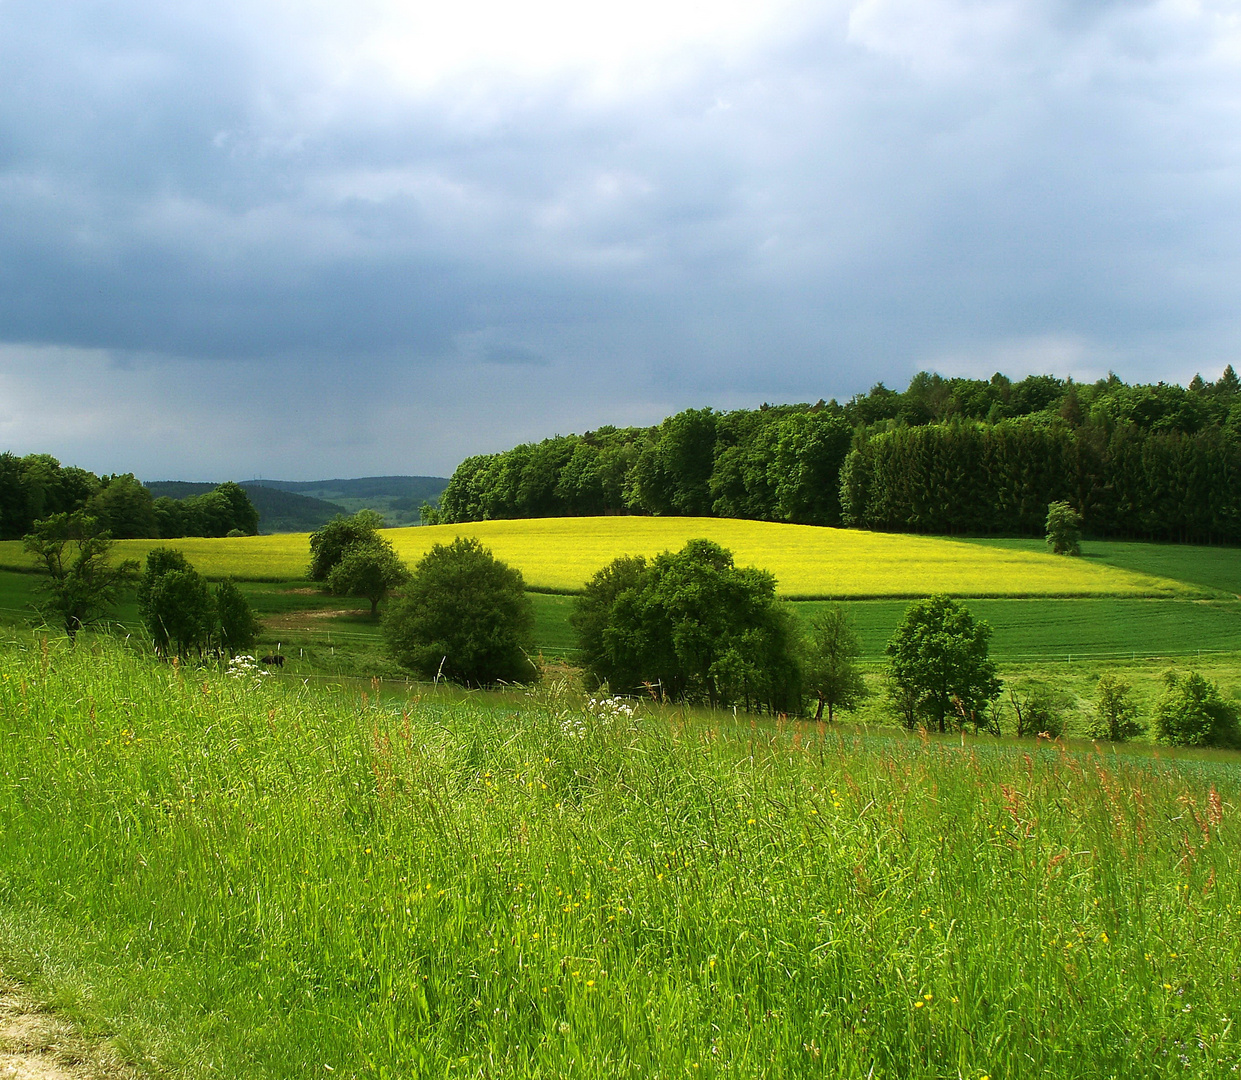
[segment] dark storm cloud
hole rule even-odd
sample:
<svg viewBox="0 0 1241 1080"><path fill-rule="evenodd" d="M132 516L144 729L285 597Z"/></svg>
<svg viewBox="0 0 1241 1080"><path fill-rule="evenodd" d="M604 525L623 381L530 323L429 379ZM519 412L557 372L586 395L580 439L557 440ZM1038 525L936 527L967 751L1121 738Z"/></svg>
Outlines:
<svg viewBox="0 0 1241 1080"><path fill-rule="evenodd" d="M466 453L598 423L648 421L688 404L732 405L850 394L881 378L899 384L920 367L985 374L996 368L1183 379L1237 358L1241 214L1238 210L1241 34L1222 5L881 0L792 9L745 48L684 47L659 60L655 75L599 89L587 73L552 64L536 73L467 66L407 85L396 71L347 59L358 21L383 20L377 6L226 4L214 8L135 3L0 3L0 433L15 449L45 449L99 468L135 468L148 475L447 471Z"/></svg>

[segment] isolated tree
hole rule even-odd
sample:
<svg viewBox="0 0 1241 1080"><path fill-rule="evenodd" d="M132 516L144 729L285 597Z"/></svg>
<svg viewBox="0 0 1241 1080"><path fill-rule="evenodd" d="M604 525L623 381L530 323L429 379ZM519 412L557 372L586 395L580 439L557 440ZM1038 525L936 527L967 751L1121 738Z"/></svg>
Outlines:
<svg viewBox="0 0 1241 1080"><path fill-rule="evenodd" d="M820 720L826 707L829 722L834 721L836 710L853 711L867 695L867 689L860 670L856 662L861 653L860 642L845 608L837 603L812 619L806 659L806 689L818 698L815 720Z"/></svg>
<svg viewBox="0 0 1241 1080"><path fill-rule="evenodd" d="M911 604L887 647L889 674L898 701L904 701L906 722L911 725L919 717L944 732L949 715L960 719L981 715L1001 690L994 663L987 657L991 627L984 621L977 621L963 604L941 594Z"/></svg>
<svg viewBox="0 0 1241 1080"><path fill-rule="evenodd" d="M1081 516L1067 501L1054 501L1049 504L1046 522L1046 541L1054 553L1076 556L1080 554L1080 534Z"/></svg>
<svg viewBox="0 0 1241 1080"><path fill-rule="evenodd" d="M233 655L251 650L256 643L261 626L250 605L241 591L232 581L223 581L216 586L214 594L215 623L214 634L215 644L226 654Z"/></svg>
<svg viewBox="0 0 1241 1080"><path fill-rule="evenodd" d="M333 568L343 557L347 548L356 544L368 544L378 539L377 531L384 524L381 515L369 509L364 509L351 516L338 516L310 535L311 561L308 570L310 580L324 582Z"/></svg>
<svg viewBox="0 0 1241 1080"><path fill-rule="evenodd" d="M440 674L453 681L472 687L504 682L528 682L537 678L538 671L529 654L533 649L533 605L526 594L522 573L500 561L475 538L459 537L447 545L435 544L416 566L406 587L387 605L382 626L390 650L399 663L427 679Z"/></svg>
<svg viewBox="0 0 1241 1080"><path fill-rule="evenodd" d="M96 519L81 511L58 514L35 522L33 531L24 537L24 550L34 555L48 573L48 581L39 587L47 597L44 612L61 622L69 638L75 639L78 631L103 619L135 577L138 565L133 559L114 564L109 561L112 544L109 534L100 528Z"/></svg>
<svg viewBox="0 0 1241 1080"><path fill-rule="evenodd" d="M1222 698L1218 685L1195 672L1182 676L1170 671L1165 677L1166 688L1156 705L1153 728L1156 740L1167 745L1226 747L1237 746L1241 741L1237 710Z"/></svg>
<svg viewBox="0 0 1241 1080"><path fill-rule="evenodd" d="M397 555L390 542L376 535L372 540L352 544L346 548L341 558L328 573L326 583L329 590L336 595L361 597L370 600L372 617L377 615L378 605L392 590L405 583L409 577L409 571Z"/></svg>
<svg viewBox="0 0 1241 1080"><path fill-rule="evenodd" d="M1100 678L1096 688L1094 711L1089 724L1088 733L1092 738L1114 741L1123 741L1140 733L1145 729L1136 719L1136 709L1130 697L1131 686L1110 673L1105 673Z"/></svg>

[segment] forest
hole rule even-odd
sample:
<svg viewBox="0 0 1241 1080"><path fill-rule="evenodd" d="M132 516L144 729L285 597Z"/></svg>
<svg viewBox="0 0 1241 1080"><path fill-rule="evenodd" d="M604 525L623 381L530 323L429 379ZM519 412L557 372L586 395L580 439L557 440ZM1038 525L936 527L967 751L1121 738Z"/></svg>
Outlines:
<svg viewBox="0 0 1241 1080"><path fill-rule="evenodd" d="M149 490L131 474L99 476L82 468L62 465L55 457L45 454L16 455L9 452L0 454L0 539L18 539L32 532L35 522L55 515L86 511L115 539L172 538L191 536L220 537L232 534L255 535L258 527L258 513L244 489L234 483L224 483L207 492L182 499L167 497L154 498Z"/></svg>
<svg viewBox="0 0 1241 1080"><path fill-rule="evenodd" d="M1187 387L1163 383L1130 386L1114 375L1089 384L1040 374L1016 382L998 373L985 381L920 372L902 393L880 384L842 404L835 400L722 412L708 408L685 410L650 428L601 428L468 458L457 468L440 500L438 520L447 523L509 518L623 514L714 516L924 533L988 535L1041 535L1049 502L1069 501L1080 513L1091 536L1210 542L1241 542L1241 382L1230 364L1214 383L1196 376Z"/></svg>

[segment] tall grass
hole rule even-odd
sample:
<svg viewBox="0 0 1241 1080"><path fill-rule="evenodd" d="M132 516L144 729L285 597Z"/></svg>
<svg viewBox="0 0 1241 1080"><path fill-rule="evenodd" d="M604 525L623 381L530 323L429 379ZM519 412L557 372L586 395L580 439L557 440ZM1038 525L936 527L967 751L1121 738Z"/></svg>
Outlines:
<svg viewBox="0 0 1241 1080"><path fill-rule="evenodd" d="M681 1076L968 1077L1233 1075L1241 1056L1234 1016L1241 993L1241 906L1237 758L1181 759L836 732L794 722L768 727L581 706L556 690L507 704L447 704L305 689L295 682L160 666L106 642L74 651L55 643L15 644L0 652L0 957L138 1060L187 1076Z"/></svg>

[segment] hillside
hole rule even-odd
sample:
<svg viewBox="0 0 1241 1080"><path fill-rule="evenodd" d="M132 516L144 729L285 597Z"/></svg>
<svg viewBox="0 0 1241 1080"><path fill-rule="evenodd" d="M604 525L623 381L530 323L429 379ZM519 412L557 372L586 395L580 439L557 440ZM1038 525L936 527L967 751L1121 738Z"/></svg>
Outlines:
<svg viewBox="0 0 1241 1080"><path fill-rule="evenodd" d="M352 513L364 508L372 509L383 515L388 526L419 524L419 508L424 501L435 502L448 484L448 478L423 476L378 476L347 479L334 479L310 481L291 481L260 479L249 481L244 485L247 489L254 485L327 501Z"/></svg>
<svg viewBox="0 0 1241 1080"><path fill-rule="evenodd" d="M340 505L317 498L273 488L249 481L239 485L244 488L259 514L259 529L261 534L290 533L313 531L347 510ZM166 497L180 500L214 490L215 484L175 481L158 481L144 484L155 498Z"/></svg>

